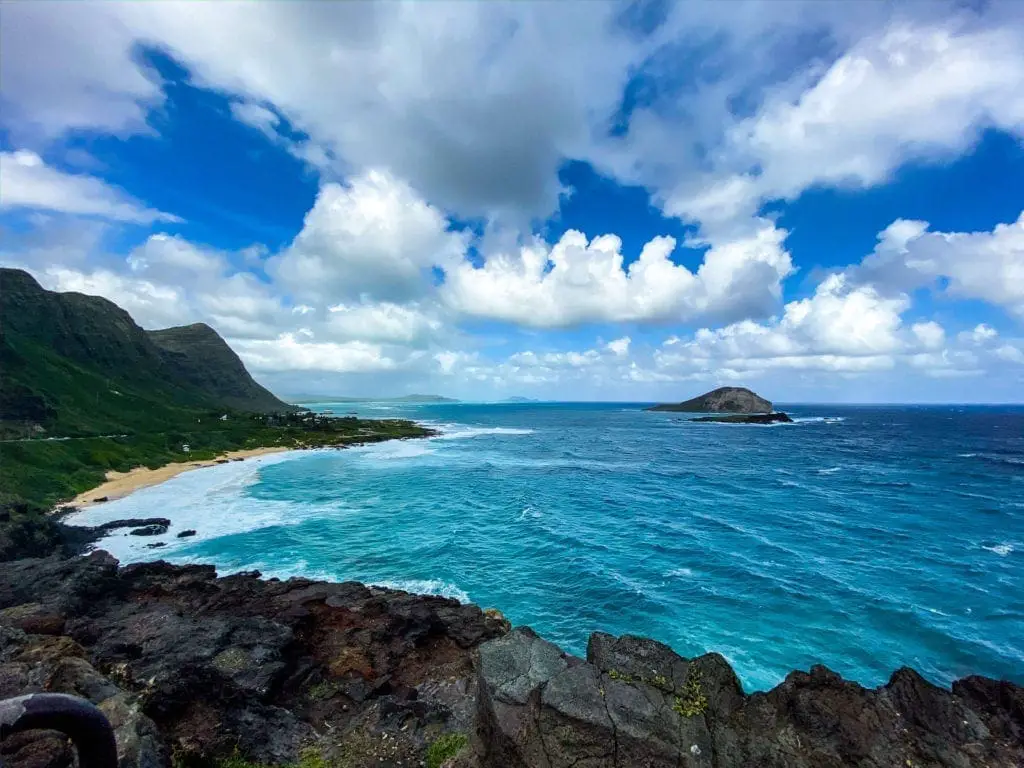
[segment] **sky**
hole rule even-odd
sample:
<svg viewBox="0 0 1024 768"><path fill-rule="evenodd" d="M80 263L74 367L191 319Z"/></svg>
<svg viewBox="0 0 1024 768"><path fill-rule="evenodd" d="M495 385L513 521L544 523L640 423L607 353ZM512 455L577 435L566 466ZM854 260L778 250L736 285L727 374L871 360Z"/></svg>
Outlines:
<svg viewBox="0 0 1024 768"><path fill-rule="evenodd" d="M1024 402L1024 4L1017 2L790 2L786 0L711 2L288 2L148 3L0 2L0 264L28 269L46 288L104 296L122 306L147 330L204 321L225 337L258 380L283 396L395 396L420 391L467 399L683 400L719 385L747 386L779 402Z"/></svg>

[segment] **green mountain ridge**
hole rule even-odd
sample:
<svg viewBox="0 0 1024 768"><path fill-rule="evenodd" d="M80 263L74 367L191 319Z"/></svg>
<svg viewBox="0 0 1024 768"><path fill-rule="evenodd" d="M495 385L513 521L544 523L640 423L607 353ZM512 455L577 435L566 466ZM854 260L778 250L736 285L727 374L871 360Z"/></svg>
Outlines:
<svg viewBox="0 0 1024 768"><path fill-rule="evenodd" d="M266 412L295 410L254 381L236 355L214 330L202 324L149 332L137 325L128 313L107 299L76 293L60 293L44 290L27 271L4 268L0 269L0 405L0 433L3 437L100 434L179 423L185 410L202 409Z"/></svg>
<svg viewBox="0 0 1024 768"><path fill-rule="evenodd" d="M216 401L229 408L241 411L266 412L296 410L294 406L286 404L253 379L238 356L211 327L202 322L190 325L146 332L150 339L161 351L165 361L178 377L214 397Z"/></svg>

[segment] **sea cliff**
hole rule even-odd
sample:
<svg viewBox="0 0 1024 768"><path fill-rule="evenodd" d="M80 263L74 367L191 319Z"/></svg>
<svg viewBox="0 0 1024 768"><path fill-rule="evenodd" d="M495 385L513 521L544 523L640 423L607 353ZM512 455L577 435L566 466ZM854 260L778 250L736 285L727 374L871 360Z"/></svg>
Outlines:
<svg viewBox="0 0 1024 768"><path fill-rule="evenodd" d="M885 686L867 690L822 667L792 673L771 692L746 695L726 660L714 653L687 660L651 639L593 634L584 660L568 655L523 626L513 630L498 613L447 599L347 583L262 579L255 572L218 578L212 567L146 563L121 568L111 556L99 551L87 557L29 559L0 564L0 697L44 690L77 694L97 703L116 727L122 768L177 766L344 768L348 766L543 766L709 766L1014 766L1024 764L1024 689L980 676L961 679L949 690L933 686L910 669L897 670ZM57 768L71 763L66 744L49 734L23 734L4 743L1 756L13 768Z"/></svg>

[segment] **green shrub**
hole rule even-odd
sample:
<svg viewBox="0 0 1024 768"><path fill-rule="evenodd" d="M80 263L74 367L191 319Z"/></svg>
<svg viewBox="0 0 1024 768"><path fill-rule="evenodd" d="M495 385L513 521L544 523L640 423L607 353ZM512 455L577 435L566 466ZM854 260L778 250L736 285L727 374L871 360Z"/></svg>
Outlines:
<svg viewBox="0 0 1024 768"><path fill-rule="evenodd" d="M701 673L691 665L683 691L680 695L676 695L672 709L684 717L692 717L703 714L707 710L708 702L701 685Z"/></svg>

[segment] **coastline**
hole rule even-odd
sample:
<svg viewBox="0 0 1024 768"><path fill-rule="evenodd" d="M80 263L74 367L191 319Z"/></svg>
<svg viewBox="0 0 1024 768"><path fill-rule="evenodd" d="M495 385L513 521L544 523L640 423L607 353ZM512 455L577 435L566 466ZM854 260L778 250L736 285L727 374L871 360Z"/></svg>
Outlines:
<svg viewBox="0 0 1024 768"><path fill-rule="evenodd" d="M191 470L212 466L229 461L238 461L291 450L292 447L272 446L267 447L229 451L209 460L178 462L167 464L155 469L144 467L137 467L125 472L109 471L104 482L93 488L79 494L71 500L58 505L58 508L68 506L84 509L109 501L120 499L144 488L158 485L172 478Z"/></svg>

